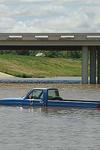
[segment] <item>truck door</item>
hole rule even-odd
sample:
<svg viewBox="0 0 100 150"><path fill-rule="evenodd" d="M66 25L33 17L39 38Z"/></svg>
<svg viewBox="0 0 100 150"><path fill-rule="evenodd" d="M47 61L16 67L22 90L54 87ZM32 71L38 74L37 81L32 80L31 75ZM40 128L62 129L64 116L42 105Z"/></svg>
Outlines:
<svg viewBox="0 0 100 150"><path fill-rule="evenodd" d="M28 96L27 94L27 99L29 102L31 106L43 106L43 90L41 89L33 89L29 94Z"/></svg>

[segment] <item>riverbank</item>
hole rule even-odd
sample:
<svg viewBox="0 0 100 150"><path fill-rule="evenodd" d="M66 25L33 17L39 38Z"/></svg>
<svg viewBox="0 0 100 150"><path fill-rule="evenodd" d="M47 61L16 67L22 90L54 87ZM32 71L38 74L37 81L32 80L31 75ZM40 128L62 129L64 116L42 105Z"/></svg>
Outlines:
<svg viewBox="0 0 100 150"><path fill-rule="evenodd" d="M40 57L30 56L26 56L11 54L2 54L4 55L0 55L0 70L1 72L9 74L17 77L28 78L39 78L54 77L58 77L62 76L62 77L66 76L70 77L71 76L81 76L81 60L70 59L64 58L58 58Z"/></svg>
<svg viewBox="0 0 100 150"><path fill-rule="evenodd" d="M45 78L25 78L15 77L11 75L4 73L0 72L0 83L44 83L48 84L49 83L57 83L72 84L77 84L81 83L81 77L53 77L49 78L51 77Z"/></svg>
<svg viewBox="0 0 100 150"><path fill-rule="evenodd" d="M28 56L24 56L12 54L2 54L4 55L0 55L0 77L0 83L56 83L73 84L77 84L81 83L81 67L80 69L81 64L80 60L74 60L62 58L56 58L40 57Z"/></svg>

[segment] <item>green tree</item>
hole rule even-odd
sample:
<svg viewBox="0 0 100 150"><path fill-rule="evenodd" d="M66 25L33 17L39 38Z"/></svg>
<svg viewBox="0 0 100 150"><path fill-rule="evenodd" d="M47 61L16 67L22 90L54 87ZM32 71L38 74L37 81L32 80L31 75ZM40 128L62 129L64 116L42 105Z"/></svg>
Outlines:
<svg viewBox="0 0 100 150"><path fill-rule="evenodd" d="M82 57L82 55L81 51L68 51L67 54L67 58L73 58L77 59Z"/></svg>

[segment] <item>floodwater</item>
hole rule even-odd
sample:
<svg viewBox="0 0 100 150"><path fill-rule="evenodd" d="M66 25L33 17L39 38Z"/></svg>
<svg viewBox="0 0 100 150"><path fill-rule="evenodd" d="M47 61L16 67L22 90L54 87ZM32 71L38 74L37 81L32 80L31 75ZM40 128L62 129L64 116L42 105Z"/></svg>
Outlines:
<svg viewBox="0 0 100 150"><path fill-rule="evenodd" d="M0 150L8 150L6 149L13 150L56 150L100 150L100 110L86 109L75 109L69 108L65 109L35 108L10 107L6 107L2 106L0 108ZM34 87L55 87L59 88L61 96L64 98L73 99L96 100L100 100L100 86L98 85L81 85L49 84L13 84L0 84L0 98L9 97L17 97L25 95L29 89L33 88Z"/></svg>

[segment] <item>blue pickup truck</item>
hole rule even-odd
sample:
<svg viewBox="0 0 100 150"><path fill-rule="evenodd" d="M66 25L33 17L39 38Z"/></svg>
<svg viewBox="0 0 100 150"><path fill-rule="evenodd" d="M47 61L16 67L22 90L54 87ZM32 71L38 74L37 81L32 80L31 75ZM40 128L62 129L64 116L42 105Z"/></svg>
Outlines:
<svg viewBox="0 0 100 150"><path fill-rule="evenodd" d="M59 94L59 90L55 88L35 88L31 90L22 98L8 98L0 99L0 105L11 106L19 106L23 107L26 106L30 107L28 106L35 107L65 107L82 108L100 108L100 101L94 101L78 100L73 100L65 99L61 98Z"/></svg>

